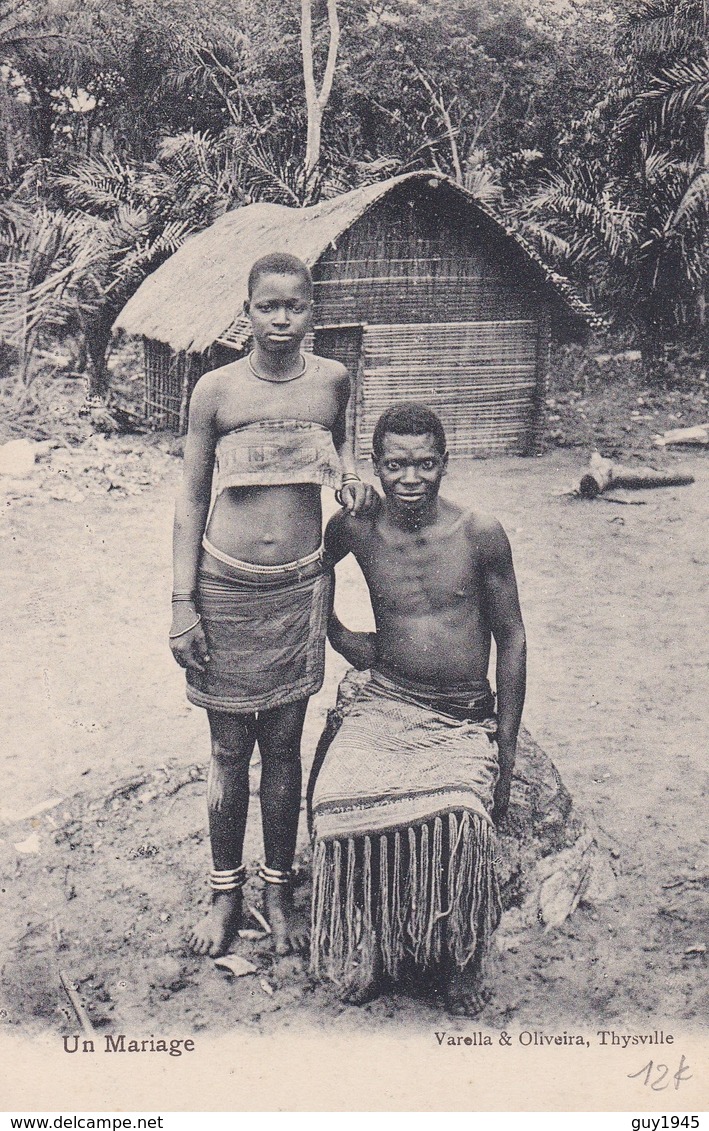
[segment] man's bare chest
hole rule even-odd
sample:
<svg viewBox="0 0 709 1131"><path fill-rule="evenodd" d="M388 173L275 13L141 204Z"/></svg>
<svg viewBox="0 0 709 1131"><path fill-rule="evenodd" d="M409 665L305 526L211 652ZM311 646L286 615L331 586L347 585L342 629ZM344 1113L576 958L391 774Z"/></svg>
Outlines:
<svg viewBox="0 0 709 1131"><path fill-rule="evenodd" d="M479 603L481 590L479 566L474 548L465 537L459 536L432 543L425 541L396 545L373 545L361 555L361 564L374 604L402 615L422 615L428 613L440 613L462 605Z"/></svg>

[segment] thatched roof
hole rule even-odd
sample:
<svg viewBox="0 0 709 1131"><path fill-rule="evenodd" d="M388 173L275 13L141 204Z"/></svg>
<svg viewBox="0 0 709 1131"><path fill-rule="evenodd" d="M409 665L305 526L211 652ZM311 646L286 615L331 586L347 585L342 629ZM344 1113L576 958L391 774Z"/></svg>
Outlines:
<svg viewBox="0 0 709 1131"><path fill-rule="evenodd" d="M450 179L434 172L414 172L369 185L302 210L264 202L245 206L220 216L210 227L187 240L185 244L143 282L117 318L113 328L168 344L174 351L204 352L230 329L229 340L235 344L248 336L248 324L237 325L246 294L249 268L256 259L273 252L291 253L313 267L324 252L372 206L402 184L416 180L435 186L445 183L464 199L471 210L520 247L534 271L552 288L578 334L596 321L592 311L574 295L567 281L550 270L518 234L504 226L484 205Z"/></svg>

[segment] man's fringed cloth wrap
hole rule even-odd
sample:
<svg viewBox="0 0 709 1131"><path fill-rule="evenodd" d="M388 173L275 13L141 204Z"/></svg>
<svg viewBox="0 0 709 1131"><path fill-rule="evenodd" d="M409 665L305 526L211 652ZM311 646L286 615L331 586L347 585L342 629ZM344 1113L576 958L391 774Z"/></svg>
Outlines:
<svg viewBox="0 0 709 1131"><path fill-rule="evenodd" d="M346 716L327 753L313 791L314 839L311 962L314 973L345 985L356 966L378 952L384 972L396 978L403 962L412 960L418 967L434 967L448 955L461 970L473 961L482 962L501 911L494 866L494 831L490 816L498 773L494 700L487 683L448 692L416 690L374 672Z"/></svg>
<svg viewBox="0 0 709 1131"><path fill-rule="evenodd" d="M232 713L246 713L274 708L311 696L321 688L324 675L325 641L332 589L332 573L323 560L322 551L283 566L257 566L228 557L207 542L197 582L197 601L205 632L210 659L203 673L187 670L187 700L199 706Z"/></svg>

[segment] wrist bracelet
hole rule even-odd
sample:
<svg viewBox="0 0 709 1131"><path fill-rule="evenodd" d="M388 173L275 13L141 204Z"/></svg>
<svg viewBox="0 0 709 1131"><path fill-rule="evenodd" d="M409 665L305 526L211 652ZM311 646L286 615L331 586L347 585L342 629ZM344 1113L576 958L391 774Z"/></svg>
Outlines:
<svg viewBox="0 0 709 1131"><path fill-rule="evenodd" d="M350 483L361 483L362 481L359 476L352 474L345 474L342 478L342 487ZM341 488L334 491L335 499L339 506L343 507L344 503L342 495L342 488Z"/></svg>
<svg viewBox="0 0 709 1131"><path fill-rule="evenodd" d="M168 639L170 640L174 640L181 637L185 635L194 629L200 623L202 619L201 614L198 614L196 620L187 628L177 633L169 634Z"/></svg>
<svg viewBox="0 0 709 1131"><path fill-rule="evenodd" d="M194 599L194 591L173 591L171 601L190 600Z"/></svg>

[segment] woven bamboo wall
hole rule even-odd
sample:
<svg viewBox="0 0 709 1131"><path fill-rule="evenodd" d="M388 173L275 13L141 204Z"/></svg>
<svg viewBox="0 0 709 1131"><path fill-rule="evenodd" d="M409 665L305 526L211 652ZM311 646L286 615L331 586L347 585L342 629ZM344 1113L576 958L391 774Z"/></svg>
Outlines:
<svg viewBox="0 0 709 1131"><path fill-rule="evenodd" d="M490 232L483 223L472 225L469 211L435 207L429 194L403 186L405 200L394 193L373 208L322 256L315 269L315 324L358 323L365 325L362 360L352 358L353 335L351 329L329 329L326 352L360 374L357 402L358 455L370 453L372 429L379 414L395 400L420 399L440 413L446 427L452 456L486 455L504 451L526 453L534 450L538 438L546 368L546 340L539 327L548 327L548 305L525 261L509 242ZM315 345L325 338L319 330Z"/></svg>
<svg viewBox="0 0 709 1131"><path fill-rule="evenodd" d="M169 429L181 434L186 431L189 400L198 378L211 367L210 355L176 353L166 344L144 338L145 380L144 410L146 418L151 427L158 430Z"/></svg>
<svg viewBox="0 0 709 1131"><path fill-rule="evenodd" d="M464 321L536 317L540 301L538 286L524 260L509 241L491 233L482 221L474 225L469 210L462 211L450 197L439 200L449 208L438 207L418 186L403 186L371 209L338 240L337 247L325 252L314 269L316 322L319 326L337 323L408 323Z"/></svg>
<svg viewBox="0 0 709 1131"><path fill-rule="evenodd" d="M533 320L505 321L399 325L367 327L364 333L363 383L358 428L359 455L371 454L371 436L378 416L397 399L412 399L426 403L442 417L451 456L489 455L508 450L530 450L533 424L532 409L536 379L537 325Z"/></svg>

